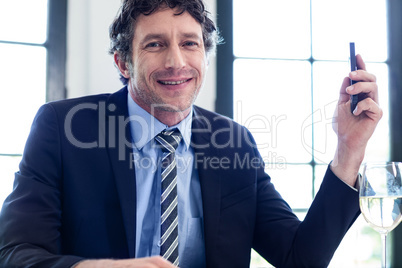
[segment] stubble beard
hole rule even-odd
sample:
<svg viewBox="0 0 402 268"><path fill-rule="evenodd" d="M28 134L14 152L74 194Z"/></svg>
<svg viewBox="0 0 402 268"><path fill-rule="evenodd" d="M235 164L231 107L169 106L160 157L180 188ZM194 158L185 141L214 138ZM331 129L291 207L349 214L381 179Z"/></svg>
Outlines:
<svg viewBox="0 0 402 268"><path fill-rule="evenodd" d="M140 102L140 106L149 107L152 115L155 112L163 112L178 113L182 113L190 108L194 103L202 86L202 84L199 89L195 88L190 95L185 99L183 104L175 105L165 102L163 98L151 90L149 86L144 79L140 77L135 86L131 81L135 81L133 65L130 62L129 67L130 76L131 92L132 97L137 96L133 98Z"/></svg>

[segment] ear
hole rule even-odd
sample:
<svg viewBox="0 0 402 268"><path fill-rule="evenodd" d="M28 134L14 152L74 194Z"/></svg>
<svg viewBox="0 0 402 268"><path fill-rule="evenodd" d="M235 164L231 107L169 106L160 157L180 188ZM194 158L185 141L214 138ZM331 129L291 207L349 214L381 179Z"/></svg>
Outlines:
<svg viewBox="0 0 402 268"><path fill-rule="evenodd" d="M130 73L125 61L123 61L117 51L116 53L115 51L114 56L114 60L115 64L118 68L122 76L128 79L130 78Z"/></svg>

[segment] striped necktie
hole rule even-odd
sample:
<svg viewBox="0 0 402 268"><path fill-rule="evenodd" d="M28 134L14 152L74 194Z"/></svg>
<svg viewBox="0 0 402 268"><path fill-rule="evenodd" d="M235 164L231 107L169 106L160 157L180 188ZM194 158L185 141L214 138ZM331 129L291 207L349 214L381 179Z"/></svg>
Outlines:
<svg viewBox="0 0 402 268"><path fill-rule="evenodd" d="M176 129L169 131L163 131L155 137L156 141L160 144L164 154L162 159L161 190L161 235L160 244L161 248L160 255L177 266L179 265L178 248L178 225L177 192L177 170L175 158L175 151L182 138L180 132Z"/></svg>

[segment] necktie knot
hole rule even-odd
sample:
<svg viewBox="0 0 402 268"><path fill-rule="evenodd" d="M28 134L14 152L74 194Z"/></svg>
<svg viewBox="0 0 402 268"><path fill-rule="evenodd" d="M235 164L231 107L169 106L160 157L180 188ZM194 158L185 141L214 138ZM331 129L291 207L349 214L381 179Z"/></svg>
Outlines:
<svg viewBox="0 0 402 268"><path fill-rule="evenodd" d="M155 137L156 141L160 144L163 152L172 153L176 150L182 138L182 137L178 129L176 128L177 129L167 131L163 131L160 133Z"/></svg>

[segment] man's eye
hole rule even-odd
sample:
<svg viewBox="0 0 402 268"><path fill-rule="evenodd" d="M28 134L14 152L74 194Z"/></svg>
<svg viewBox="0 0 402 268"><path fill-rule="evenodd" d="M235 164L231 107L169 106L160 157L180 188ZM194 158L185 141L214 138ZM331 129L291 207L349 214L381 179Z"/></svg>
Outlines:
<svg viewBox="0 0 402 268"><path fill-rule="evenodd" d="M151 43L150 43L145 46L148 48L156 48L161 46L159 43L155 42Z"/></svg>
<svg viewBox="0 0 402 268"><path fill-rule="evenodd" d="M196 42L188 41L189 42L185 42L184 45L185 46L197 46L197 43Z"/></svg>

